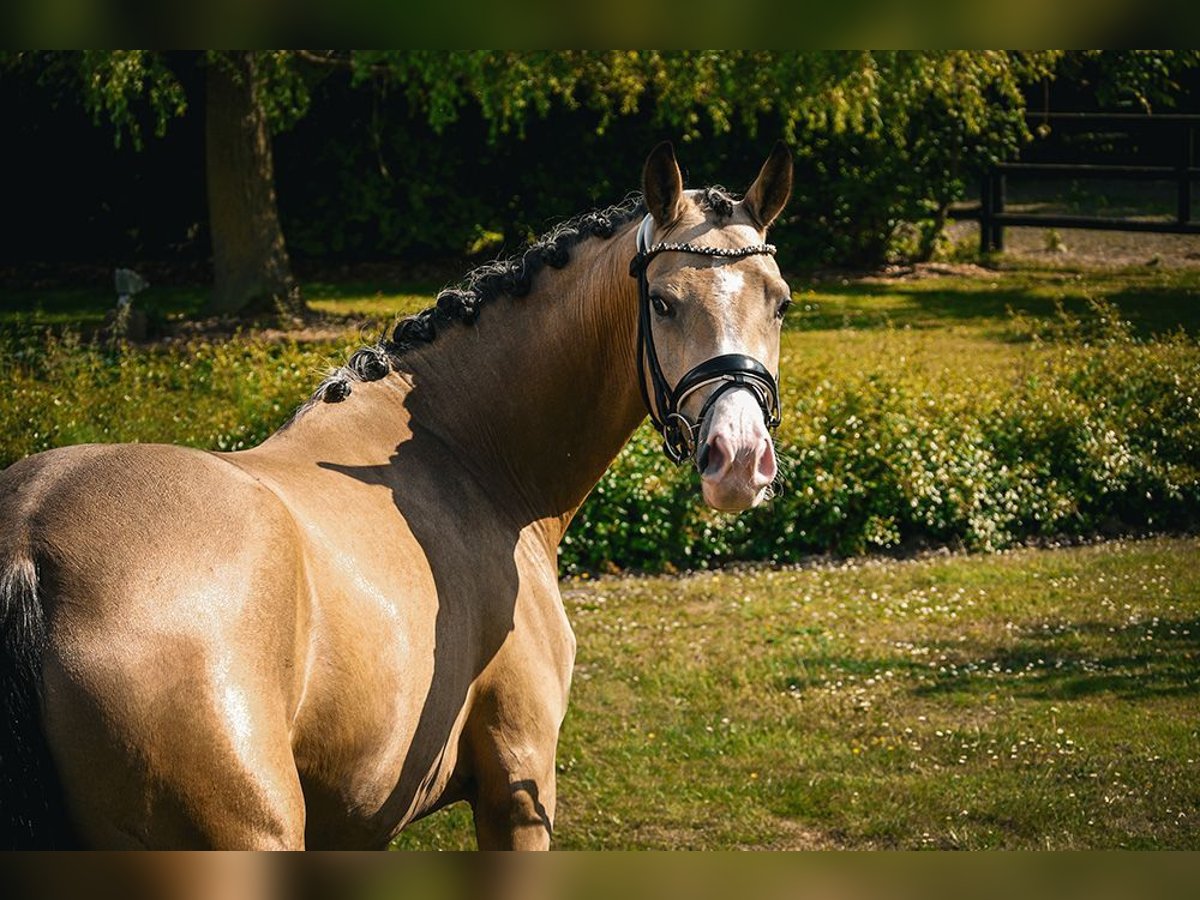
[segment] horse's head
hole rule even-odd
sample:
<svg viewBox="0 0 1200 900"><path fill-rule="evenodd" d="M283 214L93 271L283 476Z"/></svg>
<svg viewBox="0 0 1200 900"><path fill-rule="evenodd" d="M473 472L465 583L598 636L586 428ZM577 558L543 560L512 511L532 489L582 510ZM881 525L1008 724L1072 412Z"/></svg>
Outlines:
<svg viewBox="0 0 1200 900"><path fill-rule="evenodd" d="M638 233L638 255L632 268L640 284L639 341L643 391L668 455L678 463L690 458L700 472L704 499L714 508L739 511L762 503L778 469L770 430L778 421L778 363L781 322L791 295L773 257L774 248L764 242L766 231L787 202L792 187L792 161L787 146L778 143L743 199L737 202L718 191L685 191L671 144L663 143L652 152L644 168L643 185L648 214Z"/></svg>

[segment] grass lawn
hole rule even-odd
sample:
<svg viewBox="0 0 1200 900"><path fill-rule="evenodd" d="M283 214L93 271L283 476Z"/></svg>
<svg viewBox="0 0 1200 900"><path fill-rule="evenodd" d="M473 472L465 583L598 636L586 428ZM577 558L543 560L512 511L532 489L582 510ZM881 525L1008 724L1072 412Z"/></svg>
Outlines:
<svg viewBox="0 0 1200 900"><path fill-rule="evenodd" d="M799 306L789 313L790 328L817 332L840 328L875 330L906 327L921 330L952 330L982 338L1005 339L1011 311L1037 319L1053 318L1059 305L1069 312L1086 315L1091 298L1110 301L1146 335L1183 327L1193 333L1200 329L1200 310L1195 301L1200 285L1200 268L1164 269L1143 266L1114 269L1076 268L1061 266L1018 264L992 270L973 268L971 275L952 274L914 279L894 278L791 280Z"/></svg>
<svg viewBox="0 0 1200 900"><path fill-rule="evenodd" d="M783 353L828 367L832 376L861 367L864 358L885 359L904 356L909 364L970 377L1011 373L1020 360L1030 332L1056 322L1060 311L1087 319L1092 300L1108 301L1144 337L1182 329L1192 335L1200 334L1200 269L1165 270L1145 267L1108 270L1023 266L966 276L953 275L912 280L890 279L792 280L794 303L789 313Z"/></svg>
<svg viewBox="0 0 1200 900"><path fill-rule="evenodd" d="M787 320L782 347L782 381L786 393L789 364L825 370L835 380L841 372L859 369L864 359L889 360L903 357L906 364L969 377L1010 373L1015 368L1030 330L1054 321L1060 310L1087 317L1091 300L1107 300L1145 336L1181 329L1200 335L1200 269L1160 269L1142 267L1108 270L1022 265L987 273L906 279L792 278L794 304ZM437 286L430 283L372 285L363 281L320 282L303 286L310 306L328 319L335 333L343 320L341 334L301 345L323 356L304 358L317 374L322 359L340 361L349 347L381 333L394 319L431 305ZM18 290L0 294L0 338L6 332L70 328L89 333L101 325L114 300L107 286L91 289ZM202 287L152 287L135 301L155 318L169 322L193 318L203 303ZM296 403L307 393L308 385L296 385Z"/></svg>
<svg viewBox="0 0 1200 900"><path fill-rule="evenodd" d="M562 848L1026 848L1200 848L1200 539L1157 539L1079 547L899 561L868 560L792 569L698 574L675 578L607 578L564 582L564 599L580 645L571 702L559 749L559 805L556 845ZM458 806L414 825L396 843L402 848L462 848L474 846L468 810Z"/></svg>
<svg viewBox="0 0 1200 900"><path fill-rule="evenodd" d="M27 326L69 327L89 332L102 325L106 313L115 306L116 298L108 286L41 289L16 289L0 293L0 329ZM394 316L416 312L431 304L437 287L429 284L410 284L384 289L361 282L336 283L321 281L304 284L304 292L309 305L317 312L333 318L388 320ZM155 317L169 322L197 317L203 307L206 288L194 287L152 287L135 298L135 306Z"/></svg>

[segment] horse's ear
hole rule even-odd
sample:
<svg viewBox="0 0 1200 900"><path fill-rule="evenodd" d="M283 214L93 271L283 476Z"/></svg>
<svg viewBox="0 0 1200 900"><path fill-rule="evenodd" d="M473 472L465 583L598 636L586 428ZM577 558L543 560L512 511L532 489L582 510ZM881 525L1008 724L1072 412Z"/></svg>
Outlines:
<svg viewBox="0 0 1200 900"><path fill-rule="evenodd" d="M664 141L654 148L647 159L643 171L643 192L647 208L660 228L664 228L676 221L684 209L682 176L670 141Z"/></svg>
<svg viewBox="0 0 1200 900"><path fill-rule="evenodd" d="M791 152L786 143L778 141L754 182L747 191L743 201L743 206L764 232L784 208L791 194L793 181L793 165Z"/></svg>

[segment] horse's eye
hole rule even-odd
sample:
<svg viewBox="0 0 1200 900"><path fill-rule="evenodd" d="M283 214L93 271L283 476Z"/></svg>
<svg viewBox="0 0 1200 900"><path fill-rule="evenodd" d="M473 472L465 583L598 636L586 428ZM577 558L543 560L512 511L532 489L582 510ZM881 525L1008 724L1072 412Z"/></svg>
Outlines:
<svg viewBox="0 0 1200 900"><path fill-rule="evenodd" d="M778 319L782 319L792 303L790 296L781 301L776 311L776 316Z"/></svg>
<svg viewBox="0 0 1200 900"><path fill-rule="evenodd" d="M652 307L657 315L661 317L669 317L673 315L673 309L660 295L651 295L650 300Z"/></svg>

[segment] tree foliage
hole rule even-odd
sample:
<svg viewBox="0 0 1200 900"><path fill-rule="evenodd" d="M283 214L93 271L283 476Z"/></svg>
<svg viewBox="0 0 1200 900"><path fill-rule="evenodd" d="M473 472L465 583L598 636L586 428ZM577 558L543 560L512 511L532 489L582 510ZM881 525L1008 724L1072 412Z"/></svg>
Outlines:
<svg viewBox="0 0 1200 900"><path fill-rule="evenodd" d="M302 53L298 58L316 68L349 68L355 85L402 91L408 105L440 136L466 115L477 113L486 125L489 143L525 139L530 126L557 113L587 111L596 134L607 134L619 120L635 118L687 142L738 134L754 139L764 127L795 145L805 180L793 220L807 222L807 233L795 235L808 254L830 261L873 263L884 257L902 220L926 222L922 250L928 253L950 202L961 196L968 175L989 162L1012 155L1029 134L1024 121L1024 87L1035 81L1053 77L1062 52L946 51L888 52L658 51L498 52L391 51L366 53Z"/></svg>
<svg viewBox="0 0 1200 900"><path fill-rule="evenodd" d="M755 133L764 114L776 116L786 139L796 143L812 133L853 133L904 141L910 117L931 99L950 101L969 132L983 132L997 104L1022 105L1021 87L1033 80L1053 77L1063 52L953 51L413 51L260 51L257 56L264 83L261 99L276 129L288 128L308 111L309 86L321 70L347 69L353 86L400 91L437 132L456 121L466 107L478 107L494 141L507 134L522 135L529 121L558 109L586 108L599 114L596 129L602 133L617 119L650 106L654 123L688 140L741 127ZM147 128L161 136L172 118L185 114L189 103L176 69L190 59L219 64L223 52L169 55L149 50L13 53L11 58L58 76L74 72L88 109L139 145ZM1128 52L1113 54L1113 72L1120 72L1126 89L1147 97L1161 93L1174 67L1197 55L1193 52Z"/></svg>
<svg viewBox="0 0 1200 900"><path fill-rule="evenodd" d="M1060 70L1065 76L1089 82L1101 105L1113 107L1131 107L1134 111L1150 113L1172 109L1179 95L1181 76L1200 67L1200 50L1123 50L1093 51L1068 53Z"/></svg>
<svg viewBox="0 0 1200 900"><path fill-rule="evenodd" d="M188 110L188 101L179 79L159 53L139 50L83 51L76 54L36 54L43 66L43 78L78 79L84 104L97 123L106 120L113 128L114 140L118 147L126 136L136 149L144 147L145 132L148 126L158 138L163 136L171 120L183 115Z"/></svg>
<svg viewBox="0 0 1200 900"><path fill-rule="evenodd" d="M800 176L784 242L818 262L872 264L895 252L904 222L918 225L920 241L909 252L929 253L950 203L962 197L976 172L995 161L1012 158L1031 137L1025 118L1027 99L1062 77L1084 85L1098 105L1149 111L1167 109L1200 59L1198 51L288 51L256 51L256 98L274 135L285 136L280 200L285 231L311 253L459 253L485 235L503 231L510 242L545 222L533 215L576 213L582 203L612 200L630 186L609 170L636 171L636 156L664 135L704 148L689 154L697 180L731 167L705 163L758 155L750 146L783 136L796 150ZM75 93L96 121L110 126L115 140L140 148L197 107L198 69L230 62L225 52L84 51L68 53L13 53L0 58L0 72L22 67L64 94ZM565 209L540 202L549 197L571 202ZM320 171L304 166L307 157L322 159ZM285 184L294 171L303 196ZM304 129L317 108L322 126ZM537 171L526 171L535 145ZM339 117L340 108L353 109L357 118Z"/></svg>
<svg viewBox="0 0 1200 900"><path fill-rule="evenodd" d="M1062 52L950 51L871 52L845 51L791 52L761 51L389 51L340 54L301 53L297 58L318 65L346 65L353 71L356 85L371 81L397 85L437 131L456 120L464 106L478 105L493 137L521 130L532 116L546 117L555 107L585 107L600 114L597 130L604 131L616 117L632 114L645 104L652 106L654 123L689 139L742 127L754 134L763 115L776 116L788 141L797 142L809 134L846 132L904 140L911 113L935 97L950 101L970 132L983 132L997 103L1022 106L1021 86L1032 80L1052 76Z"/></svg>

